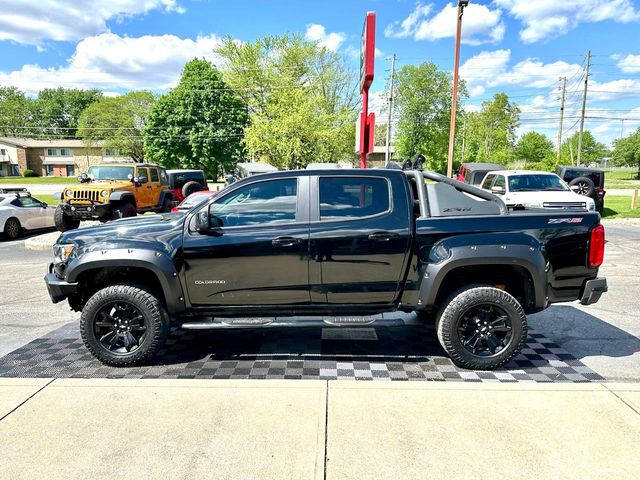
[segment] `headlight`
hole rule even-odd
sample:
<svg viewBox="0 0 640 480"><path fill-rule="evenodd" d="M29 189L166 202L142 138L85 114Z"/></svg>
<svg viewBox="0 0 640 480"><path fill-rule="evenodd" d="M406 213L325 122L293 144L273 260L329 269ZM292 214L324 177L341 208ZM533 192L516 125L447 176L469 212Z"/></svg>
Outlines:
<svg viewBox="0 0 640 480"><path fill-rule="evenodd" d="M73 190L67 189L64 194L65 194L65 196L69 198L73 198L73 192L74 194Z"/></svg>
<svg viewBox="0 0 640 480"><path fill-rule="evenodd" d="M103 197L107 197L108 193L108 191L106 190L104 190L100 192L100 196Z"/></svg>
<svg viewBox="0 0 640 480"><path fill-rule="evenodd" d="M523 206L528 209L541 208L542 208L542 205L539 203L523 203Z"/></svg>
<svg viewBox="0 0 640 480"><path fill-rule="evenodd" d="M70 258L74 256L75 252L75 245L71 244L57 244L53 246L54 259L58 263L63 263L67 262Z"/></svg>
<svg viewBox="0 0 640 480"><path fill-rule="evenodd" d="M596 211L596 207L594 202L588 204L588 210L591 211Z"/></svg>

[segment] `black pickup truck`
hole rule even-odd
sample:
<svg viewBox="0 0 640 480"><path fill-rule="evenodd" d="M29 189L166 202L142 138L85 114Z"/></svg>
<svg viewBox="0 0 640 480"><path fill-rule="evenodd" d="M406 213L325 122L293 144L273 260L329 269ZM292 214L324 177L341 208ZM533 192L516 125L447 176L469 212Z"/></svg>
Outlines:
<svg viewBox="0 0 640 480"><path fill-rule="evenodd" d="M122 366L138 363L156 353L167 337L171 323L187 329L248 328L290 325L359 326L374 323L377 314L394 311L414 312L425 321L435 321L439 341L458 366L475 369L492 369L504 364L518 353L527 337L526 314L537 312L553 303L578 300L585 305L596 302L607 289L606 280L597 276L604 255L604 231L597 213L569 211L508 212L502 200L482 190L430 172L383 169L362 170L282 171L250 177L232 184L213 199L185 213L144 216L63 233L54 248L54 260L45 279L53 303L67 298L72 310L81 311L81 336L92 354L106 364Z"/></svg>

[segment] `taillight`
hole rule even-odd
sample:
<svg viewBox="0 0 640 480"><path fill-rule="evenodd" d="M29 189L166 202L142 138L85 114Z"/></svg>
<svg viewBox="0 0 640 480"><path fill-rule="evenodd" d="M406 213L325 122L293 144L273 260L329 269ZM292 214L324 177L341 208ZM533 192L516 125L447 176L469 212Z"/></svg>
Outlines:
<svg viewBox="0 0 640 480"><path fill-rule="evenodd" d="M592 268L601 266L603 262L605 243L605 230L602 225L598 225L592 229L590 233L589 248L589 267Z"/></svg>
<svg viewBox="0 0 640 480"><path fill-rule="evenodd" d="M597 190L598 195L603 196L607 193L606 192L604 189L600 188L599 187L598 192Z"/></svg>

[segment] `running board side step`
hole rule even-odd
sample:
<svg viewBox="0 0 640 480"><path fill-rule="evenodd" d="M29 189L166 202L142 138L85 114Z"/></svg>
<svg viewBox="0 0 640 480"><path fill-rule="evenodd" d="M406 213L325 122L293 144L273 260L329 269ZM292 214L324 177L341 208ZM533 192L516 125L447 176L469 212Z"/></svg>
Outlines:
<svg viewBox="0 0 640 480"><path fill-rule="evenodd" d="M247 318L235 318L207 317L197 320L184 322L180 325L182 329L193 330L202 330L223 329L246 328L285 327L342 327L367 326L375 323L388 323L383 321L382 315L376 316L358 316L348 317L344 316L336 317L269 317Z"/></svg>

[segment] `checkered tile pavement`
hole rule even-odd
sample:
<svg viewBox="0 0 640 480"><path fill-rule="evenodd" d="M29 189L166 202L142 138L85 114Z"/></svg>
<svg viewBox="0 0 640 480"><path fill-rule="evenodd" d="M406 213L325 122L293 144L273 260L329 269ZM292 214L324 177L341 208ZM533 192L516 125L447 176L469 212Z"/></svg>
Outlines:
<svg viewBox="0 0 640 480"><path fill-rule="evenodd" d="M383 326L374 328L344 328L337 329L308 327L241 330L226 330L191 332L174 329L164 349L147 365L131 368L114 368L103 365L90 355L80 339L78 324L74 322L28 344L0 359L0 377L161 378L287 379L429 380L434 381L495 382L579 382L598 381L602 378L541 334L530 332L527 346L517 358L501 369L491 372L463 370L455 366L439 345L433 331L422 325Z"/></svg>

